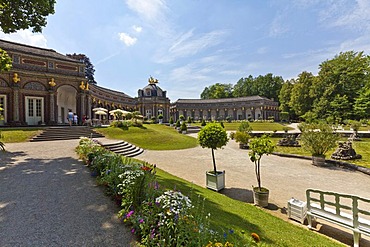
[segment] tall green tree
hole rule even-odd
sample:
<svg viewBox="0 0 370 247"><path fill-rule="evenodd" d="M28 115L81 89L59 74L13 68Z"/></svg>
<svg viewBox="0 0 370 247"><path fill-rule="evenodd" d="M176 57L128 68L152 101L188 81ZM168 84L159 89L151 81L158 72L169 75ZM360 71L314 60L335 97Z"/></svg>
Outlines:
<svg viewBox="0 0 370 247"><path fill-rule="evenodd" d="M95 71L94 66L91 62L89 58L84 54L79 54L73 53L75 54L66 54L67 56L80 61L84 63L85 67L85 76L88 80L88 83L93 84L97 84L97 83L94 78L94 73Z"/></svg>
<svg viewBox="0 0 370 247"><path fill-rule="evenodd" d="M370 87L368 86L360 90L359 96L355 99L354 107L355 117L355 118L360 119L370 118Z"/></svg>
<svg viewBox="0 0 370 247"><path fill-rule="evenodd" d="M201 98L204 99L210 99L225 98L229 98L233 97L232 92L233 92L233 88L232 84L226 84L216 83L216 84L209 86L211 87L206 87L201 94Z"/></svg>
<svg viewBox="0 0 370 247"><path fill-rule="evenodd" d="M33 28L33 32L41 32L43 27L47 25L46 18L49 14L54 14L54 6L56 1L54 0L0 0L0 29L5 33L12 33L18 30L24 29ZM8 71L11 69L12 63L10 58L6 52L0 48L0 72L4 71Z"/></svg>
<svg viewBox="0 0 370 247"><path fill-rule="evenodd" d="M18 30L24 29L33 28L33 32L41 32L43 27L46 26L47 22L46 20L47 16L54 13L54 6L56 1L54 0L0 0L0 27L4 33L12 33Z"/></svg>
<svg viewBox="0 0 370 247"><path fill-rule="evenodd" d="M312 73L304 71L298 75L298 78L296 79L292 89L291 96L289 103L289 105L294 113L298 116L301 116L312 109L312 104L314 100L314 98L310 96L310 91L314 82L315 78Z"/></svg>
<svg viewBox="0 0 370 247"><path fill-rule="evenodd" d="M280 91L282 86L284 82L283 78L280 76L274 76L270 73L264 75L260 75L254 78L250 74L248 77L240 79L236 84L234 88L234 92L233 93L234 97L242 97L256 95L269 98L273 98L274 100L278 100Z"/></svg>
<svg viewBox="0 0 370 247"><path fill-rule="evenodd" d="M288 80L282 84L282 87L280 91L278 99L279 99L279 104L280 102L279 108L281 112L286 112L291 113L290 101L291 97L291 92L293 88L295 81L294 79L290 79L292 80Z"/></svg>
<svg viewBox="0 0 370 247"><path fill-rule="evenodd" d="M234 97L242 97L255 95L254 92L255 92L254 85L253 86L254 79L252 75L249 75L249 76L245 78L241 78L236 84L234 87L233 94Z"/></svg>
<svg viewBox="0 0 370 247"><path fill-rule="evenodd" d="M335 56L333 59L324 61L319 67L318 80L315 80L311 93L316 99L314 103L314 110L318 116L326 117L330 115L333 108L331 104L335 99L337 97L344 97L346 94L349 106L349 111L353 111L355 100L358 97L360 89L365 86L369 76L370 70L370 57L362 52L348 51Z"/></svg>

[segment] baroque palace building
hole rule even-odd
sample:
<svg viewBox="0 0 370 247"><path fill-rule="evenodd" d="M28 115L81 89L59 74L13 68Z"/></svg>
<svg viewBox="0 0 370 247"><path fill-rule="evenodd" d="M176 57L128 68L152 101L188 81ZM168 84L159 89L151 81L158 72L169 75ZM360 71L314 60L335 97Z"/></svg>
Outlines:
<svg viewBox="0 0 370 247"><path fill-rule="evenodd" d="M85 67L83 63L53 50L0 40L0 47L7 52L12 59L12 70L0 73L0 108L4 108L0 113L0 125L20 126L29 125L38 125L42 124L51 125L63 124L67 123L67 115L70 110L80 117L97 118L94 114L93 108L101 107L108 110L121 109L129 111L138 111L145 117L149 119L162 113L164 122L168 122L171 116L175 121L182 115L198 120L202 119L211 120L221 120L229 117L234 120L251 119L267 119L272 115L276 121L279 117L278 110L278 103L266 98L258 96L224 99L180 99L171 104L166 92L158 86L158 80L150 77L146 86L138 91L137 97L132 97L124 93L88 83L85 77Z"/></svg>

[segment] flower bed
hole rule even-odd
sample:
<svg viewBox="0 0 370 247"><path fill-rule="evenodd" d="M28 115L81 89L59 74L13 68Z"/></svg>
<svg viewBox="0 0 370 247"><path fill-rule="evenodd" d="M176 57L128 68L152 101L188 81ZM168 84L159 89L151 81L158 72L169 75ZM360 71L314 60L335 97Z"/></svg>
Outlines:
<svg viewBox="0 0 370 247"><path fill-rule="evenodd" d="M79 145L76 150L80 157L86 164L93 173L97 175L97 180L100 185L106 186L107 192L122 207L118 214L120 218L131 227L131 232L137 236L138 245L145 246L243 246L256 246L256 238L249 236L244 243L237 243L232 244L233 235L233 231L229 229L229 234L223 233L219 233L210 229L209 222L210 215L205 212L204 205L204 199L199 196L197 197L190 191L190 195L186 196L179 191L173 190L166 190L160 187L156 179L156 166L140 161L118 155L111 152L101 147L99 143L88 138L81 138ZM192 202L190 198L197 198L196 202Z"/></svg>

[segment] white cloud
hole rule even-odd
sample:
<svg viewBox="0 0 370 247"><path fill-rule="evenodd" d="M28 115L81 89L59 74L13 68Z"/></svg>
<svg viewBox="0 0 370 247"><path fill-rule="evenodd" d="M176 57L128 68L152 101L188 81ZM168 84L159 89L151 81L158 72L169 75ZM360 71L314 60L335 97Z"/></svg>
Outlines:
<svg viewBox="0 0 370 247"><path fill-rule="evenodd" d="M137 42L137 38L133 37L130 36L130 35L123 32L118 34L119 35L119 39L127 46L131 46L135 44Z"/></svg>
<svg viewBox="0 0 370 247"><path fill-rule="evenodd" d="M140 33L141 32L143 28L141 26L137 26L135 25L131 27L133 28L135 32Z"/></svg>
<svg viewBox="0 0 370 247"><path fill-rule="evenodd" d="M2 32L0 32L0 39L21 43L33 46L47 48L47 40L45 36L43 34L39 33L33 33L29 30L20 30L15 33L10 34L6 34Z"/></svg>
<svg viewBox="0 0 370 247"><path fill-rule="evenodd" d="M204 50L217 45L221 43L225 34L225 31L212 31L204 34L198 35L194 35L194 29L180 35L175 39L173 40L171 46L166 50L162 50L159 55L156 56L156 61L160 63L167 63L179 58L185 57L189 57L199 53Z"/></svg>
<svg viewBox="0 0 370 247"><path fill-rule="evenodd" d="M281 35L289 31L289 29L285 26L283 22L284 16L284 14L278 14L274 19L271 24L269 32L269 35L272 37L276 37Z"/></svg>
<svg viewBox="0 0 370 247"><path fill-rule="evenodd" d="M142 17L149 20L153 20L156 19L162 14L163 10L167 8L164 0L126 0L126 4L127 4L129 8L136 12Z"/></svg>
<svg viewBox="0 0 370 247"><path fill-rule="evenodd" d="M370 2L367 0L357 0L355 5L353 1L344 0L338 1L340 0L329 3L331 4L326 8L320 12L320 20L322 24L331 27L346 27L353 30L358 31L362 31L366 32L370 30Z"/></svg>

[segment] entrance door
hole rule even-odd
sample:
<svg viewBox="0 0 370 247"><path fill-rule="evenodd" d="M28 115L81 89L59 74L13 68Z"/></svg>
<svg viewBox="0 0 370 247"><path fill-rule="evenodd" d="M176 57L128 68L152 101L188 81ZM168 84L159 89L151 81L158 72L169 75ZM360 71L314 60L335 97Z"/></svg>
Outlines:
<svg viewBox="0 0 370 247"><path fill-rule="evenodd" d="M38 122L43 122L43 113L44 109L43 98L41 97L26 97L26 121L28 125L37 125L40 123Z"/></svg>

